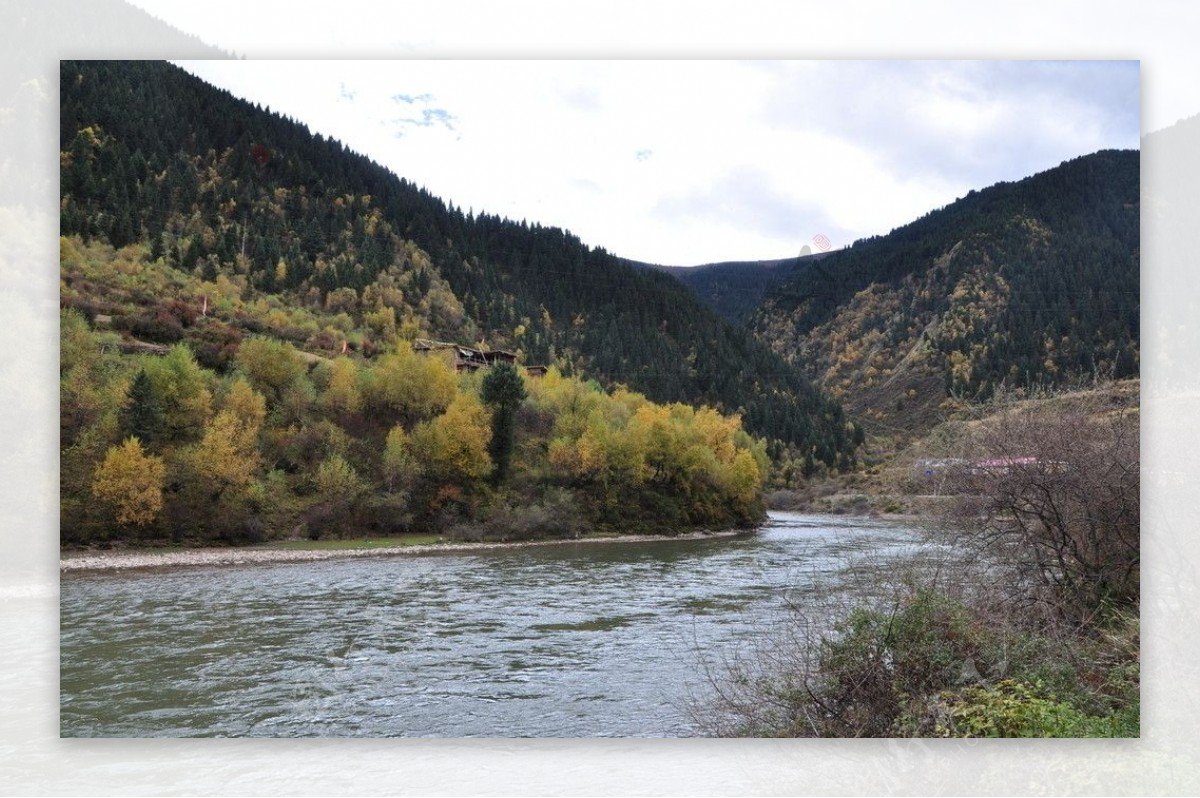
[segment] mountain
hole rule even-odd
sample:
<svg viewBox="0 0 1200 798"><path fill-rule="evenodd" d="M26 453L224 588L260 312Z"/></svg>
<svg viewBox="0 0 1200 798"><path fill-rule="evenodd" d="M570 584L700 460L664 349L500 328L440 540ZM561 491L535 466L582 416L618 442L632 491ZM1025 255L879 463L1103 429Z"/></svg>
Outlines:
<svg viewBox="0 0 1200 798"><path fill-rule="evenodd" d="M206 367L225 369L242 334L264 334L291 342L314 357L329 356L348 349L369 358L386 349L393 338L427 337L514 351L526 364L558 364L566 373L581 373L607 386L627 385L655 401L701 404L742 415L748 430L805 459L806 468L851 466L855 435L838 404L821 395L799 371L745 330L727 323L666 274L632 267L601 248L586 247L570 232L486 214L470 214L296 122L246 102L162 62L63 62L60 68L61 232L80 241L148 247L150 260L212 284L224 284L277 313L226 318L228 330L201 335L188 323L199 297L106 296L102 285L68 287L63 300L91 317L111 317L124 332L151 343L188 342ZM294 323L300 310L321 318Z"/></svg>
<svg viewBox="0 0 1200 798"><path fill-rule="evenodd" d="M820 259L824 253L788 259L724 262L691 267L659 266L637 263L633 264L646 268L655 268L674 276L690 288L697 297L729 322L740 325L761 303L769 289Z"/></svg>
<svg viewBox="0 0 1200 798"><path fill-rule="evenodd" d="M1139 368L1139 255L1140 167L1138 151L1103 151L1080 157L1026 179L979 190L886 235L861 240L775 282L746 322L759 338L804 371L876 435L902 438L929 428L955 401L986 399L1004 391L1027 395L1093 380L1137 376Z"/></svg>

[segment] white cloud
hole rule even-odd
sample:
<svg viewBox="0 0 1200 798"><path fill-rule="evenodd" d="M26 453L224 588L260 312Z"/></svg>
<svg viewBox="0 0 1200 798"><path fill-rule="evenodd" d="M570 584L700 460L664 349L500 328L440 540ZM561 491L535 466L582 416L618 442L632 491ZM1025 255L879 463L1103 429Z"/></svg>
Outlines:
<svg viewBox="0 0 1200 798"><path fill-rule="evenodd" d="M1072 157L1106 147L1138 147L1139 134L1137 62L1103 62L939 61L911 62L859 61L782 66L788 82L781 81L772 105L774 121L794 129L818 129L876 152L897 173L935 175L975 189L1002 180L1018 179Z"/></svg>
<svg viewBox="0 0 1200 798"><path fill-rule="evenodd" d="M225 61L184 64L222 86L297 119L365 154L455 205L570 229L590 244L636 260L688 265L712 261L787 257L820 232L841 246L856 238L885 232L968 192L1001 180L1017 179L1102 147L1137 146L1137 64L1113 63L813 61L789 62L687 61L449 61L356 62Z"/></svg>

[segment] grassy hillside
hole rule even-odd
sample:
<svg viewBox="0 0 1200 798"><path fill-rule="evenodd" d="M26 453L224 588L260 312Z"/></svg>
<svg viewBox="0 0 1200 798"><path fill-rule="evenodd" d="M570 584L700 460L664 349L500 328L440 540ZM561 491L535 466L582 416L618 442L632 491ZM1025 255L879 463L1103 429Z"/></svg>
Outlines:
<svg viewBox="0 0 1200 798"><path fill-rule="evenodd" d="M1083 388L1048 392L1032 397L1014 393L996 394L987 401L956 406L952 412L944 413L920 434L908 435L896 450L858 473L811 481L799 490L779 489L768 494L768 502L775 508L839 514L896 514L935 518L946 513L958 498L944 465L929 465L957 461L984 460L1001 456L1027 456L1029 452L1002 452L980 443L982 431L1020 424L1021 418L1045 424L1061 418L1077 417L1101 424L1116 416L1138 417L1140 405L1140 379L1105 381Z"/></svg>

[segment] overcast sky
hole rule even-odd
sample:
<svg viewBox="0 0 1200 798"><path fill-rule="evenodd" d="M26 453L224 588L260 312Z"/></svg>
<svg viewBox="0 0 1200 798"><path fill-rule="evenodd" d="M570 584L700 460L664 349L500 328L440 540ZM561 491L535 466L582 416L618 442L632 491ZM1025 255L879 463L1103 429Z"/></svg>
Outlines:
<svg viewBox="0 0 1200 798"><path fill-rule="evenodd" d="M214 84L297 119L461 207L570 229L589 244L632 259L672 265L794 256L821 235L836 249L864 236L887 232L976 188L1028 176L1073 157L1105 148L1137 148L1139 136L1139 68L1137 62L922 61L236 61L182 62L181 66Z"/></svg>

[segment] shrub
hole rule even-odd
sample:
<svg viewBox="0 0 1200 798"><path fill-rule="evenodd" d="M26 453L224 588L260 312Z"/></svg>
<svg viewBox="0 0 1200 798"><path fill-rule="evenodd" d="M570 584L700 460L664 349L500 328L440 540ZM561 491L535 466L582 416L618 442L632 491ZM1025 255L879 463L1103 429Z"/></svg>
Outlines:
<svg viewBox="0 0 1200 798"><path fill-rule="evenodd" d="M1086 737L1111 736L1116 727L1109 719L1089 717L1067 703L1058 700L1040 683L1031 684L1006 678L993 685L967 687L955 692L947 692L943 696L946 708L947 722L937 728L940 737Z"/></svg>
<svg viewBox="0 0 1200 798"><path fill-rule="evenodd" d="M228 370L237 354L241 339L240 330L210 318L206 323L194 326L188 331L187 342L195 354L196 360L206 368L221 372Z"/></svg>
<svg viewBox="0 0 1200 798"><path fill-rule="evenodd" d="M542 499L536 503L520 506L502 506L492 511L482 522L457 524L449 532L449 537L460 540L501 540L576 539L588 529L589 523L580 510L572 492L565 490L552 490Z"/></svg>
<svg viewBox="0 0 1200 798"><path fill-rule="evenodd" d="M184 329L178 318L162 308L157 308L146 312L127 321L129 331L139 339L153 342L170 344L180 341L184 336Z"/></svg>
<svg viewBox="0 0 1200 798"><path fill-rule="evenodd" d="M976 608L930 588L918 588L888 606L854 607L832 626L824 617L837 607L810 596L789 621L708 676L715 695L692 706L694 719L708 732L723 736L904 737L912 736L971 737L1137 737L1140 725L1137 613L1116 613L1103 628L1045 628L1038 634L1015 627L1023 619ZM877 586L879 573L867 577Z"/></svg>
<svg viewBox="0 0 1200 798"><path fill-rule="evenodd" d="M986 457L962 464L950 477L951 488L962 497L950 522L955 543L975 549L980 556L1009 565L1015 572L1013 599L1050 607L1057 616L1081 623L1103 608L1127 606L1138 599L1140 564L1140 485L1137 411L1119 409L1102 413L1071 412L1048 417L1031 411L1010 413L980 427L969 440L970 448Z"/></svg>
<svg viewBox="0 0 1200 798"><path fill-rule="evenodd" d="M921 697L956 684L965 671L987 670L993 646L988 632L964 606L932 590L920 590L902 604L889 611L856 609L837 627L836 634L821 642L818 662L820 675L809 694L812 704L805 712L820 718L816 726L831 736L887 736L896 732L896 725Z"/></svg>

